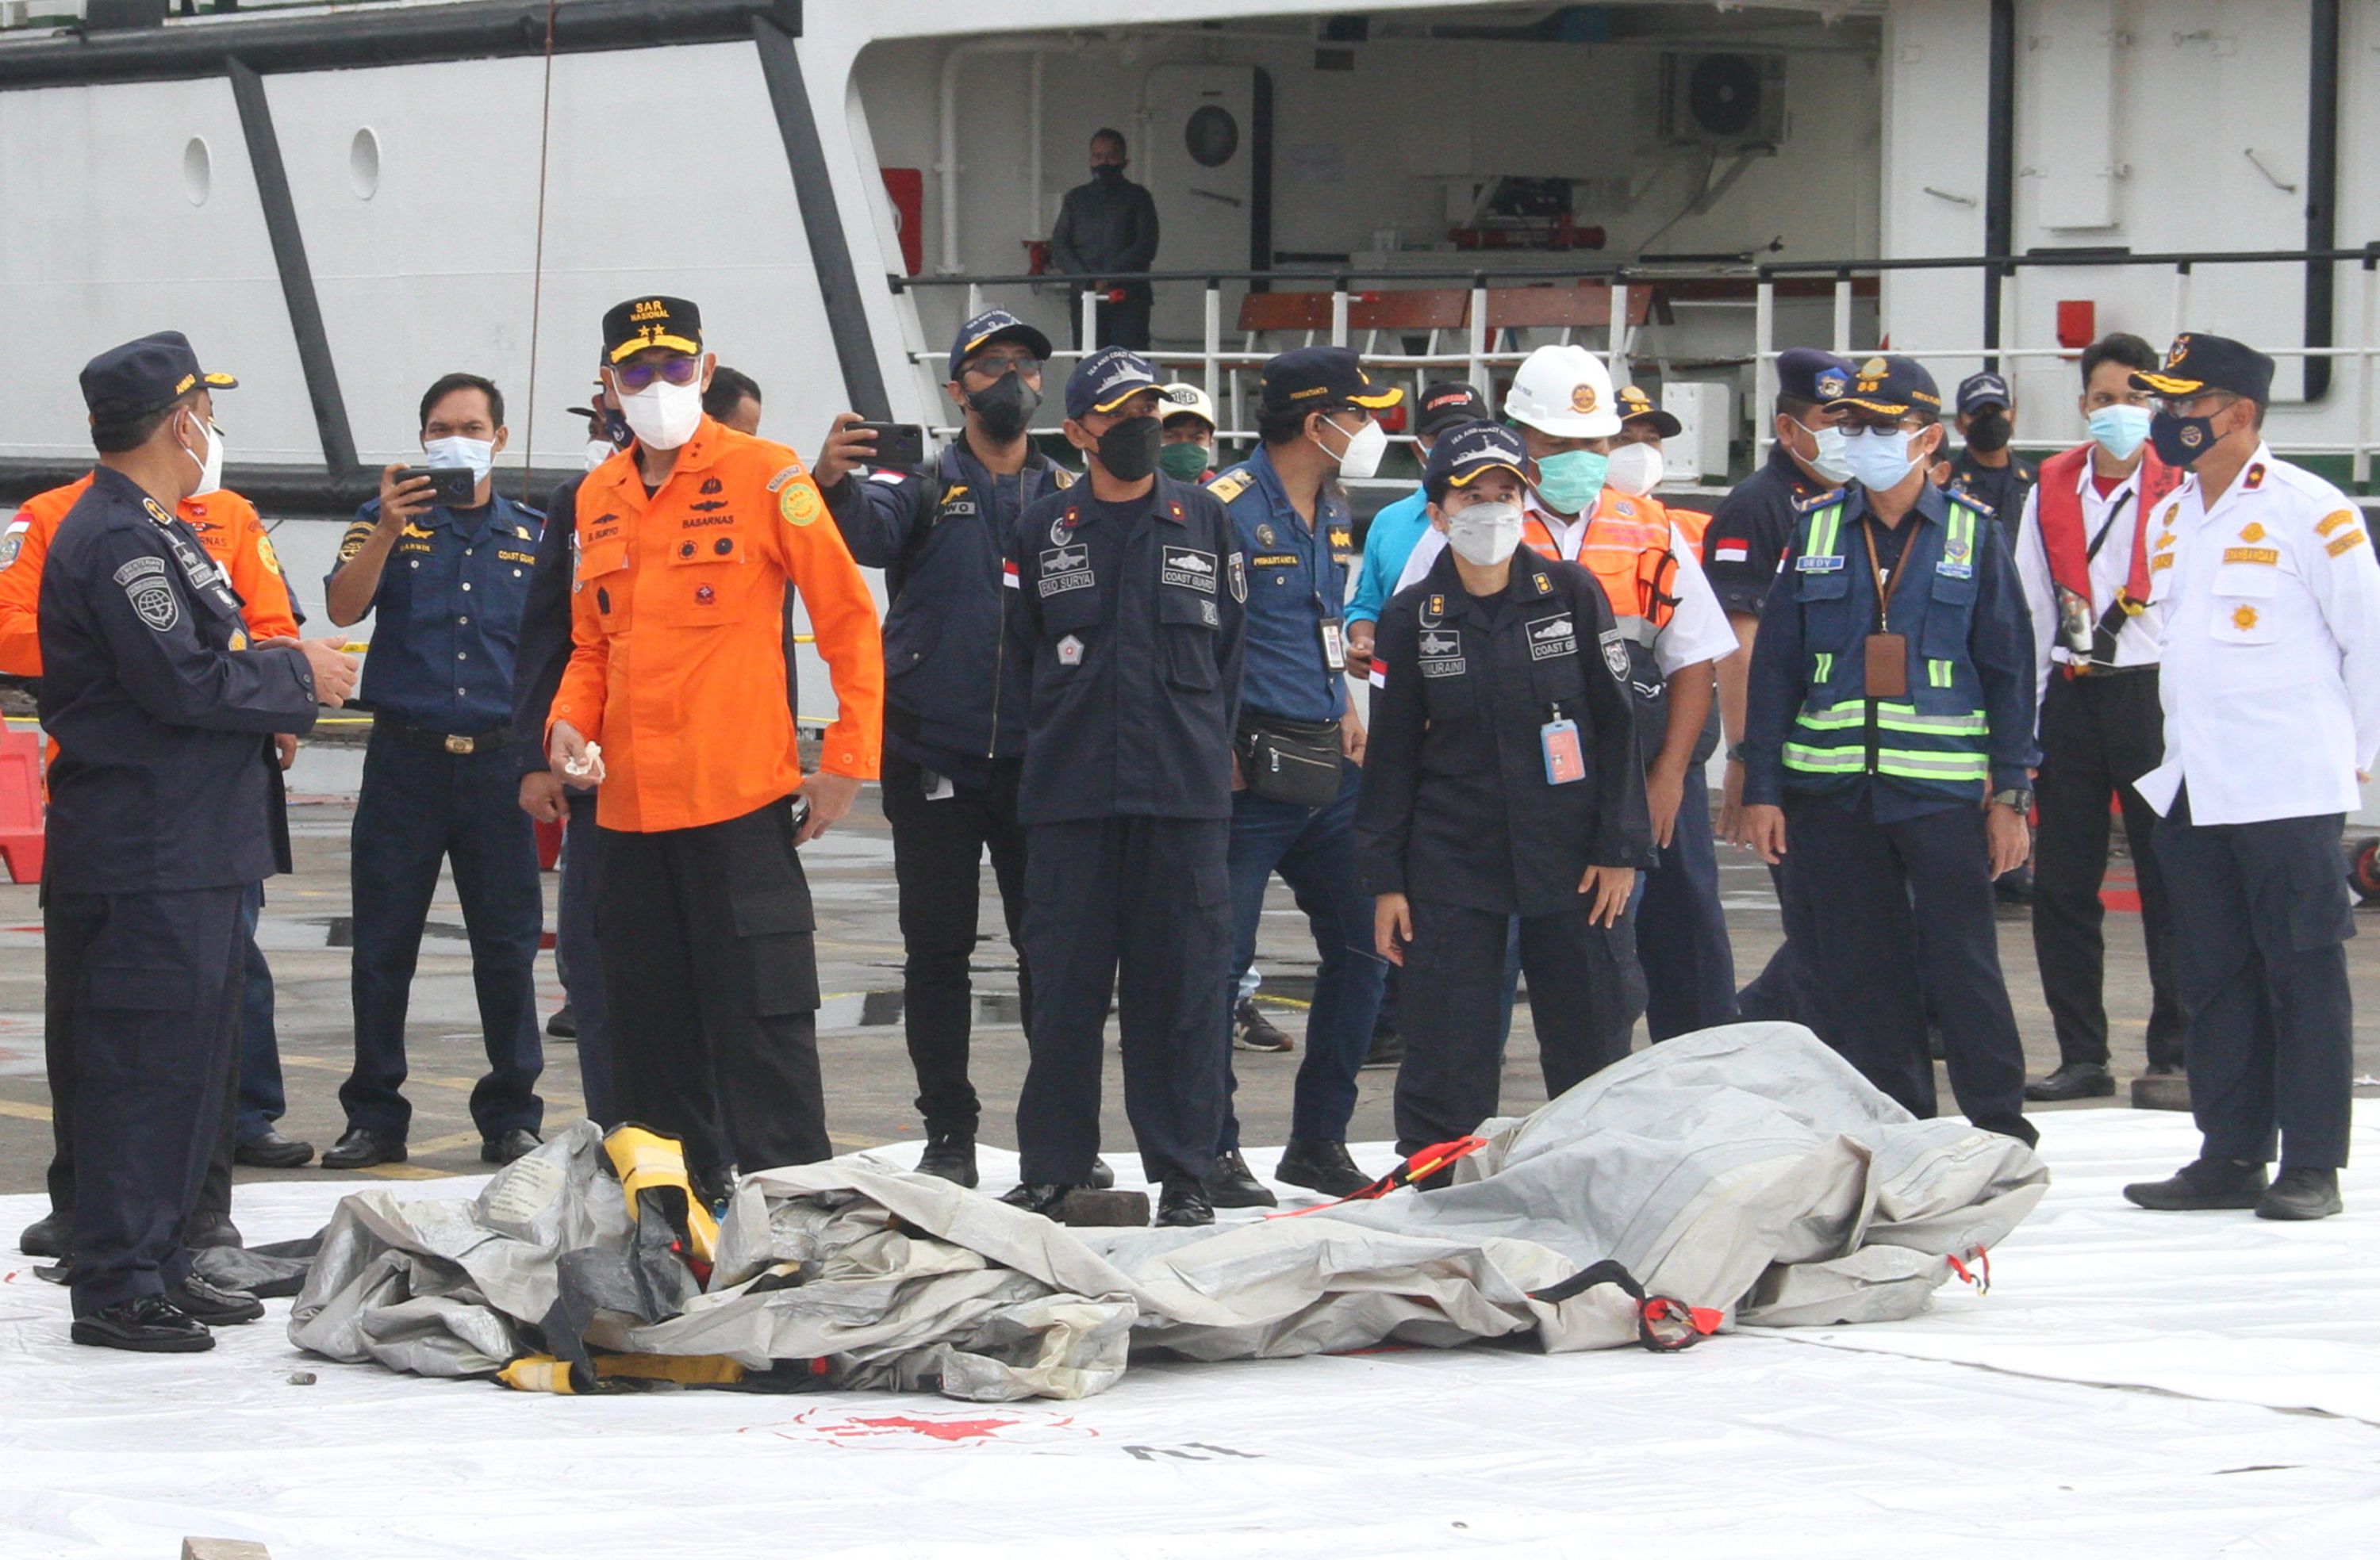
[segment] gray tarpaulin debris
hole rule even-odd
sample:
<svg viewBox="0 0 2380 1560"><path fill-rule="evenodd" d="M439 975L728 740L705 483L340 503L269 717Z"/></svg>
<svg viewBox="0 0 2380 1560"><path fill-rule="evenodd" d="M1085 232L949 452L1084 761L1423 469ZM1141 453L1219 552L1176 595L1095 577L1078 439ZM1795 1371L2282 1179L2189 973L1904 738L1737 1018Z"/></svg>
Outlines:
<svg viewBox="0 0 2380 1560"><path fill-rule="evenodd" d="M1082 1397L1113 1385L1136 1350L1224 1360L1519 1336L1554 1352L1615 1347L1638 1339L1637 1305L1609 1284L1559 1300L1531 1298L1601 1261L1618 1261L1650 1291L1751 1323L1816 1325L1913 1315L1961 1259L2001 1240L2045 1194L2047 1169L2025 1145L1953 1119L1913 1120L1800 1026L1743 1023L1681 1037L1635 1054L1524 1119L1489 1123L1490 1145L1459 1165L1456 1186L1317 1213L1197 1229L1070 1229L945 1182L844 1160L747 1176L724 1217L709 1289L654 1324L599 1313L586 1336L598 1348L665 1356L726 1356L757 1372L781 1361L820 1361L820 1380L838 1386L929 1390L975 1401ZM580 1123L502 1172L471 1202L403 1202L395 1188L354 1194L340 1203L291 1320L292 1341L322 1355L434 1375L479 1375L546 1346L536 1326L554 1305L565 1251L628 1248L626 1206L590 1123Z"/></svg>

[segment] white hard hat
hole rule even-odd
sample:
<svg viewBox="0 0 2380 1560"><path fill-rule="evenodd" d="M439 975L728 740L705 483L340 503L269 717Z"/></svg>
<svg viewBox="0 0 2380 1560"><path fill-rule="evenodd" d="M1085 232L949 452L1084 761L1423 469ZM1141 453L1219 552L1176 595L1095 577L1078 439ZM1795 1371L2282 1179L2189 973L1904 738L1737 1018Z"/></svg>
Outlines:
<svg viewBox="0 0 2380 1560"><path fill-rule="evenodd" d="M1211 429L1219 427L1211 397L1199 386L1186 382L1177 382L1160 387L1159 415L1160 419L1169 419L1178 415L1195 415L1204 419Z"/></svg>
<svg viewBox="0 0 2380 1560"><path fill-rule="evenodd" d="M1580 345L1546 345L1532 352L1516 371L1502 406L1506 417L1558 438L1595 438L1619 435L1622 426L1609 373L1602 359Z"/></svg>

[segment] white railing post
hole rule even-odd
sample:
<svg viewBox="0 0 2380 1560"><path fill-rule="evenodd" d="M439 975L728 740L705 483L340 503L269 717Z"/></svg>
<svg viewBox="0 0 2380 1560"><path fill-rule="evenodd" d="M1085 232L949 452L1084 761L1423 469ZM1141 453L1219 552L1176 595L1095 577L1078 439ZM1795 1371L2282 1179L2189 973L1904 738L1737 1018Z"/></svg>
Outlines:
<svg viewBox="0 0 2380 1560"><path fill-rule="evenodd" d="M2351 479L2360 490L2369 485L2371 466L2370 420L2374 372L2374 357L2376 330L2380 330L2380 273L2372 256L2368 252L2360 272L2362 279L2362 317L2356 354L2357 379L2351 454Z"/></svg>
<svg viewBox="0 0 2380 1560"><path fill-rule="evenodd" d="M1839 356L1849 356L1852 350L1852 336L1853 297L1852 278L1847 272L1838 274L1834 294L1834 310L1832 351Z"/></svg>
<svg viewBox="0 0 2380 1560"><path fill-rule="evenodd" d="M1348 345L1350 296L1345 277L1335 279L1331 300L1330 325L1330 345L1340 348Z"/></svg>
<svg viewBox="0 0 2380 1560"><path fill-rule="evenodd" d="M1217 396L1217 378L1219 371L1220 317L1220 288L1219 280L1208 278L1204 294L1204 386L1211 399Z"/></svg>
<svg viewBox="0 0 2380 1560"><path fill-rule="evenodd" d="M1633 377L1629 357L1629 329L1628 324L1630 288L1624 278L1615 278L1609 291L1610 311L1607 357L1607 368L1616 388L1629 384Z"/></svg>
<svg viewBox="0 0 2380 1560"><path fill-rule="evenodd" d="M1096 289L1085 288L1080 296L1080 335L1082 355L1087 357L1099 349L1097 320L1097 312L1099 294Z"/></svg>
<svg viewBox="0 0 2380 1560"><path fill-rule="evenodd" d="M967 287L967 308L966 318L971 319L984 312L985 301L981 284L971 282Z"/></svg>
<svg viewBox="0 0 2380 1560"><path fill-rule="evenodd" d="M1764 272L1755 282L1754 336L1754 405L1749 409L1752 436L1753 468L1757 471L1766 464L1769 443L1770 414L1778 392L1773 350L1774 313L1774 282Z"/></svg>
<svg viewBox="0 0 2380 1560"><path fill-rule="evenodd" d="M1486 363L1488 333L1488 293L1484 275L1475 276L1469 308L1467 352L1469 360L1467 369L1468 381L1492 405L1494 398Z"/></svg>
<svg viewBox="0 0 2380 1560"><path fill-rule="evenodd" d="M2021 345L2022 333L2018 310L2019 297L2019 272L2011 265L2002 274L1998 282L2000 307L1998 342L1995 352L2013 350ZM2010 382L2012 394L2022 395L2014 383L2019 359L2003 359L1997 369Z"/></svg>

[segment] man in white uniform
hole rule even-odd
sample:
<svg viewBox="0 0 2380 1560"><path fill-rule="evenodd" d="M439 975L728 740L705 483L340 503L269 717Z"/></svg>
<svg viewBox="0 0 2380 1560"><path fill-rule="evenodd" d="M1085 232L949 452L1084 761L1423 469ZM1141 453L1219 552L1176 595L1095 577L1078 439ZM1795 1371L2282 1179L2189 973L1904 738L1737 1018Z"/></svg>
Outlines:
<svg viewBox="0 0 2380 1560"><path fill-rule="evenodd" d="M2380 570L2359 510L2334 486L2273 455L2261 435L2274 361L2221 336L2182 334L2159 369L2132 377L2162 400L2150 434L2158 457L2192 474L2158 510L2150 559L2155 600L2165 611L2165 761L2135 784L2164 819L2155 840L2171 891L2195 1120L2204 1137L2201 1156L2167 1180L2125 1187L2131 1202L2154 1209L2252 1208L2261 1218L2308 1220L2340 1212L2337 1173L2347 1160L2352 1072L2351 1000L2342 941L2355 933L2339 852L2342 825L2380 751ZM2277 1141L2280 1173L2267 1186Z"/></svg>

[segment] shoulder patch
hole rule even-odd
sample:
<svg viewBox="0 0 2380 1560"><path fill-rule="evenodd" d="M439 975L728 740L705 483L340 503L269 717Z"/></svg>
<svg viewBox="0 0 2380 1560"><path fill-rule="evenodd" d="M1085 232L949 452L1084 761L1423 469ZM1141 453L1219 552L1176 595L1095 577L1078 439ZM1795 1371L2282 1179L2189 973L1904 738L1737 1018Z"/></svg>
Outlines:
<svg viewBox="0 0 2380 1560"><path fill-rule="evenodd" d="M822 514L823 504L816 486L806 479L793 480L779 496L779 508L782 518L788 524L797 527L808 526ZM798 473L798 466L788 469Z"/></svg>
<svg viewBox="0 0 2380 1560"><path fill-rule="evenodd" d="M2356 523L2358 516L2354 510L2342 509L2330 514L2313 526L2317 535L2326 537L2341 527Z"/></svg>
<svg viewBox="0 0 2380 1560"><path fill-rule="evenodd" d="M1253 483L1253 475L1242 467L1235 467L1220 476L1208 485L1208 490L1218 502L1228 504L1246 491Z"/></svg>
<svg viewBox="0 0 2380 1560"><path fill-rule="evenodd" d="M132 558L115 571L112 578L119 585L129 585L134 581L150 575L164 576L168 573L164 560L150 554L143 554Z"/></svg>
<svg viewBox="0 0 2380 1560"><path fill-rule="evenodd" d="M277 553L268 537L259 536L256 541L256 549L259 559L271 573L278 577L284 573L277 557Z"/></svg>
<svg viewBox="0 0 2380 1560"><path fill-rule="evenodd" d="M1050 478L1054 488L1063 490L1071 487L1076 480L1076 475L1067 468L1052 465L1050 469Z"/></svg>
<svg viewBox="0 0 2380 1560"><path fill-rule="evenodd" d="M801 463L797 460L777 471L765 485L765 490L772 494L777 493L789 482L803 476L805 469Z"/></svg>
<svg viewBox="0 0 2380 1560"><path fill-rule="evenodd" d="M1840 489L1835 489L1814 494L1806 498L1795 499L1791 501L1793 511L1798 514L1807 514L1840 499L1844 490Z"/></svg>

